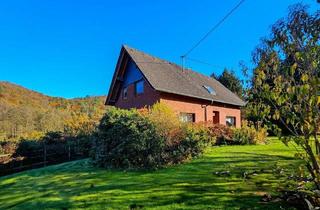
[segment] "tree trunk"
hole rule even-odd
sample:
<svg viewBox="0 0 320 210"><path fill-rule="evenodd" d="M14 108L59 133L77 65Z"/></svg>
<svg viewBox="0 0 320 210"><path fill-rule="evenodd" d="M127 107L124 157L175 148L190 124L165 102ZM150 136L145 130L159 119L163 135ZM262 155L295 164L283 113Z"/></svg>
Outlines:
<svg viewBox="0 0 320 210"><path fill-rule="evenodd" d="M311 147L310 146L308 142L310 141L306 140L305 144L307 153L312 164L312 168L308 167L308 169L312 176L313 176L314 182L319 190L320 190L320 184L318 178L320 175L319 165L316 159Z"/></svg>

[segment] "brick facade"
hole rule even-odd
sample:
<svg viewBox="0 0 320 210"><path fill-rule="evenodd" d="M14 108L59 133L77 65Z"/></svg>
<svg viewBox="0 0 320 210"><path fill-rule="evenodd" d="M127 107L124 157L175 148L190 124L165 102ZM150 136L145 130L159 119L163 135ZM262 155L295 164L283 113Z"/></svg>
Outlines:
<svg viewBox="0 0 320 210"><path fill-rule="evenodd" d="M240 107L215 102L211 103L207 101L173 94L165 93L161 93L155 90L144 79L144 90L143 94L137 95L135 93L135 84L131 84L127 86L128 90L126 99L124 99L123 94L123 88L115 104L116 107L128 109L129 108L142 108L146 106L152 105L157 102L162 102L166 104L170 107L177 113L183 112L186 113L195 113L195 122L212 121L213 123L216 119L219 124L226 125L226 116L235 117L236 121L236 127L241 127L241 114ZM215 113L219 115L218 119L214 117Z"/></svg>
<svg viewBox="0 0 320 210"><path fill-rule="evenodd" d="M207 101L191 98L177 95L164 93L160 93L160 101L166 104L172 108L172 109L178 113L182 112L189 113L195 113L195 122L214 121L214 112L218 113L219 117L218 122L223 125L226 125L226 117L228 116L236 118L236 127L241 127L241 114L240 107L225 104L217 103L215 102L211 103Z"/></svg>

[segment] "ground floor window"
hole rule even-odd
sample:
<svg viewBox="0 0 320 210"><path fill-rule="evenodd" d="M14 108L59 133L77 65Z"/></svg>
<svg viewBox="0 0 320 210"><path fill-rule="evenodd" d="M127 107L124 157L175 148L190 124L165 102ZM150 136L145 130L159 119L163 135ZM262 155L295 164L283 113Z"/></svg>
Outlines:
<svg viewBox="0 0 320 210"><path fill-rule="evenodd" d="M233 126L235 127L236 125L236 118L232 116L227 116L226 119L226 125L230 127Z"/></svg>
<svg viewBox="0 0 320 210"><path fill-rule="evenodd" d="M179 116L180 121L183 122L195 122L195 114L193 113L185 113L181 112Z"/></svg>

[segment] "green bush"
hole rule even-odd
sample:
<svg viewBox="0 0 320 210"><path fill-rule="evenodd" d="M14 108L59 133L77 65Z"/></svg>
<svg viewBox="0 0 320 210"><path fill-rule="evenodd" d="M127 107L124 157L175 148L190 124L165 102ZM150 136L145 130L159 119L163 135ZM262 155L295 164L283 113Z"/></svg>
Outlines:
<svg viewBox="0 0 320 210"><path fill-rule="evenodd" d="M95 163L99 166L110 168L157 168L165 165L176 164L197 156L202 153L206 145L214 142L214 138L210 135L210 131L206 127L193 124L181 124L173 113L164 105L159 103L155 105L149 110L123 110L115 108L110 108L101 121L94 142L92 156ZM160 112L165 109L167 112Z"/></svg>
<svg viewBox="0 0 320 210"><path fill-rule="evenodd" d="M194 124L190 124L185 126L186 135L181 142L181 146L186 149L185 150L185 155L188 157L195 157L202 153L206 146L215 144L214 143L216 138L212 136L209 129L203 126L201 126Z"/></svg>
<svg viewBox="0 0 320 210"><path fill-rule="evenodd" d="M42 141L36 140L32 140L22 139L17 143L17 147L13 155L16 157L22 156L20 157L26 157L31 155L38 151L43 149L43 145Z"/></svg>
<svg viewBox="0 0 320 210"><path fill-rule="evenodd" d="M78 151L76 152L79 154L85 157L88 157L90 154L92 146L92 144L94 137L94 133L90 135L84 135L86 134L75 136L77 137L73 137L74 140L73 143L74 144L76 145Z"/></svg>
<svg viewBox="0 0 320 210"><path fill-rule="evenodd" d="M185 129L187 132L187 138L193 139L194 140L198 142L201 142L206 145L215 145L216 141L216 136L212 134L212 130L209 128L200 124L198 124L192 123L194 124L189 124L185 125Z"/></svg>
<svg viewBox="0 0 320 210"><path fill-rule="evenodd" d="M152 122L155 127L158 134L166 140L166 144L171 144L182 139L180 138L183 138L183 131L181 128L181 124L176 113L169 107L166 104L159 102L155 104L151 107L152 108L145 111L140 112L147 118Z"/></svg>
<svg viewBox="0 0 320 210"><path fill-rule="evenodd" d="M224 125L216 124L211 123L213 122L203 123L205 122L201 123L198 124L205 127L209 130L210 134L209 136L214 137L216 146L217 145L233 145L256 144L262 144L266 143L267 131L267 129L265 128L260 127L259 129L255 129L253 125L248 125L250 124L246 121L242 121L242 126L241 128L237 128L229 127Z"/></svg>
<svg viewBox="0 0 320 210"><path fill-rule="evenodd" d="M175 136L177 137L174 142L171 141L167 142L165 150L164 158L166 164L175 164L180 163L198 156L202 153L207 146L213 142L215 138L211 136L209 130L205 127L194 124L183 124L179 129L180 134Z"/></svg>
<svg viewBox="0 0 320 210"><path fill-rule="evenodd" d="M244 121L242 123L242 127L240 128L234 128L233 131L233 136L232 138L234 143L243 145L246 144L262 144L266 143L267 131L267 129L263 128L255 129L254 126L250 126L249 127L248 122Z"/></svg>
<svg viewBox="0 0 320 210"><path fill-rule="evenodd" d="M209 132L207 128L196 124L184 123L180 122L177 114L169 107L165 104L160 102L153 105L149 110L145 116L155 125L157 132L161 137L165 139L165 152L164 154L165 164L174 164L179 163L197 156L202 153L205 146L212 139L208 136Z"/></svg>
<svg viewBox="0 0 320 210"><path fill-rule="evenodd" d="M98 166L120 168L157 168L163 164L162 153L164 149L165 145L164 139L157 134L156 129L152 122L139 113L137 110L123 110L111 107L101 120L96 137L94 141L94 146L93 159Z"/></svg>
<svg viewBox="0 0 320 210"><path fill-rule="evenodd" d="M211 138L215 139L213 140L215 141L211 143L213 144L218 145L226 145L233 144L233 129L225 125L218 124L214 124L211 122L202 122L197 124L200 126L206 127L209 131Z"/></svg>

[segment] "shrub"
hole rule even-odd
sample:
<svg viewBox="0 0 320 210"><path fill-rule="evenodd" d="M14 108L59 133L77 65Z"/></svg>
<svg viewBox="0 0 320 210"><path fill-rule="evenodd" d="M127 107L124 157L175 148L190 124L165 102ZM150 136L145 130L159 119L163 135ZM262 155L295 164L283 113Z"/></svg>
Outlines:
<svg viewBox="0 0 320 210"><path fill-rule="evenodd" d="M162 153L164 149L164 139L159 136L153 123L148 119L142 115L136 110L122 110L115 108L110 108L101 120L96 137L94 141L94 154L93 158L96 164L103 167L128 168L156 168L162 165Z"/></svg>
<svg viewBox="0 0 320 210"><path fill-rule="evenodd" d="M225 145L244 144L261 144L266 143L267 131L267 129L265 128L260 127L256 130L253 125L249 125L247 121L243 121L242 123L242 127L240 128L234 128L219 124L212 124L212 122L204 123L200 123L200 125L202 125L208 128L210 132L210 135L215 137L216 139L216 145L220 145L227 144Z"/></svg>
<svg viewBox="0 0 320 210"><path fill-rule="evenodd" d="M203 122L198 124L207 127L210 132L210 135L214 137L215 137L215 144L217 145L228 144L232 144L233 140L232 141L233 135L233 129L224 125L218 124L214 124L211 122Z"/></svg>
<svg viewBox="0 0 320 210"><path fill-rule="evenodd" d="M115 108L110 108L101 121L94 141L94 145L92 155L94 161L98 166L120 168L157 168L166 165L179 163L197 156L202 153L207 144L214 142L214 138L210 135L210 131L207 127L193 124L181 124L175 114L164 105L159 103L154 105L150 110L122 110Z"/></svg>
<svg viewBox="0 0 320 210"><path fill-rule="evenodd" d="M154 104L148 112L143 112L144 114L154 125L158 134L162 137L166 139L166 144L170 144L182 138L183 132L181 128L181 124L176 113L169 107L166 104L159 102L155 104Z"/></svg>
<svg viewBox="0 0 320 210"><path fill-rule="evenodd" d="M249 126L247 121L243 121L242 123L242 127L240 128L234 128L233 131L233 142L236 144L262 144L266 143L267 131L267 129L263 128L259 128L256 130L253 125Z"/></svg>
<svg viewBox="0 0 320 210"><path fill-rule="evenodd" d="M206 146L214 144L216 138L213 136L208 128L200 125L194 124L190 124L185 126L186 134L185 138L181 141L181 145L185 148L185 155L188 157L195 157L202 153L204 149Z"/></svg>
<svg viewBox="0 0 320 210"><path fill-rule="evenodd" d="M11 156L14 152L17 146L17 143L12 141L1 141L0 144L0 168L1 166L1 164L9 162L11 158ZM1 169L0 170L1 172Z"/></svg>
<svg viewBox="0 0 320 210"><path fill-rule="evenodd" d="M13 141L1 141L0 144L0 154L13 154L16 149L17 145L17 143Z"/></svg>
<svg viewBox="0 0 320 210"><path fill-rule="evenodd" d="M179 137L172 143L166 145L165 162L168 164L176 164L190 159L199 156L209 144L215 143L215 138L211 136L210 131L206 127L195 124L185 124L180 126L180 134L176 136Z"/></svg>
<svg viewBox="0 0 320 210"><path fill-rule="evenodd" d="M206 145L215 145L217 136L212 133L212 129L209 127L202 125L204 124L198 124L195 123L191 124L187 124L186 123L185 128L187 131L187 137L188 137L197 141L202 142Z"/></svg>
<svg viewBox="0 0 320 210"><path fill-rule="evenodd" d="M163 153L164 160L165 164L174 164L179 163L197 156L203 152L204 147L210 143L212 143L216 140L210 135L210 131L204 126L199 124L182 123L180 122L177 114L169 107L165 104L161 102L154 104L148 112L143 112L146 117L155 125L157 132L161 137L165 139L165 153Z"/></svg>
<svg viewBox="0 0 320 210"><path fill-rule="evenodd" d="M94 133L90 135L79 135L75 137L73 137L73 143L77 145L76 147L77 149L77 153L82 156L87 157L89 156L91 151L93 139L94 139Z"/></svg>
<svg viewBox="0 0 320 210"><path fill-rule="evenodd" d="M55 131L51 132L46 133L46 134L42 139L41 137L41 141L43 141L47 144L55 144L65 142L67 139L65 135L61 132L57 131L58 132Z"/></svg>
<svg viewBox="0 0 320 210"><path fill-rule="evenodd" d="M16 143L16 147L12 154L13 157L23 157L31 163L38 162L43 159L44 154L45 152L47 161L54 162L61 162L82 157L88 157L88 151L91 146L88 142L90 141L90 138L86 136L69 136L64 133L60 132L47 132L45 136L38 140L28 139L22 139Z"/></svg>
<svg viewBox="0 0 320 210"><path fill-rule="evenodd" d="M39 139L43 138L46 134L46 133L38 131L29 131L31 132L27 134L22 137L22 138L27 139L39 140Z"/></svg>
<svg viewBox="0 0 320 210"><path fill-rule="evenodd" d="M38 152L38 151L43 149L43 145L40 141L36 140L32 140L22 139L17 145L17 147L13 155L15 157L23 156L24 157L28 157L33 155L33 154Z"/></svg>

